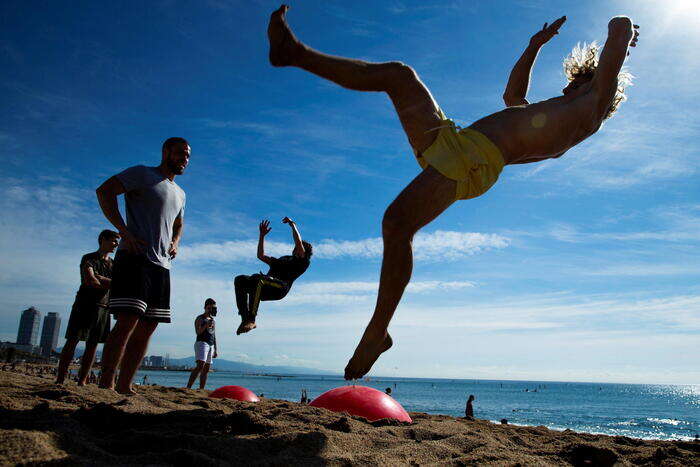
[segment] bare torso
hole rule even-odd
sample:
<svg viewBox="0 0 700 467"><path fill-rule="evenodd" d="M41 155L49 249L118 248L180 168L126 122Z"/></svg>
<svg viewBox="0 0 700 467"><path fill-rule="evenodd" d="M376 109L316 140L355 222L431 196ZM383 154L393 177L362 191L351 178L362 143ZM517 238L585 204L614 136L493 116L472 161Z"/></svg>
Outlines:
<svg viewBox="0 0 700 467"><path fill-rule="evenodd" d="M484 134L500 149L507 164L532 162L560 156L569 149L597 131L600 127L604 116L600 111L600 98L588 82L574 93L531 104L507 108L476 121L469 127Z"/></svg>

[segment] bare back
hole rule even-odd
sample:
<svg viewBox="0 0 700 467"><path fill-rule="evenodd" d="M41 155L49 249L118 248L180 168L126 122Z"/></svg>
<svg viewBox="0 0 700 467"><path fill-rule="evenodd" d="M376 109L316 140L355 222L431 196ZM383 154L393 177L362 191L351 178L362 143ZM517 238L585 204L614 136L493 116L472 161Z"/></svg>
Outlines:
<svg viewBox="0 0 700 467"><path fill-rule="evenodd" d="M602 123L605 114L599 111L601 98L589 82L576 92L575 96L561 96L532 104L510 107L483 118L474 123L470 127L483 133L499 147L507 164L536 161L559 156L597 131Z"/></svg>

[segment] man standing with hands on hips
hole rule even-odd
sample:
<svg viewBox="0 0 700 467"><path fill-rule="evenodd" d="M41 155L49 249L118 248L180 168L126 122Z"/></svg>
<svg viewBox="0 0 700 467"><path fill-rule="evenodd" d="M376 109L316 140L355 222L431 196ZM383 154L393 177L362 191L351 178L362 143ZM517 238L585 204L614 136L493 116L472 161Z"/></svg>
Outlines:
<svg viewBox="0 0 700 467"><path fill-rule="evenodd" d="M103 350L100 387L115 390L123 394L134 394L132 380L146 352L150 338L158 323L170 323L170 280L169 271L172 259L176 257L184 223L185 192L173 181L177 175L182 175L189 162L191 148L184 138L169 138L163 143L161 164L155 167L134 166L109 178L96 191L100 206L106 218L115 226L122 239L114 260L109 306L110 312L116 316L116 324L108 337ZM126 224L119 210L117 196L124 193L127 218ZM115 387L115 372L119 368L119 378Z"/></svg>

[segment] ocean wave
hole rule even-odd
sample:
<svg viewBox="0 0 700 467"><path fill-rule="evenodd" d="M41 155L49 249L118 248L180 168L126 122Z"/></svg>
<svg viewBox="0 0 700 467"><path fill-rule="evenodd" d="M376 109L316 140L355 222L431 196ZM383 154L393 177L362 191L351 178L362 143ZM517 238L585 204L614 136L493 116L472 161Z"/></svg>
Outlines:
<svg viewBox="0 0 700 467"><path fill-rule="evenodd" d="M651 418L647 418L646 420L651 422L658 423L667 424L676 426L680 424L687 424L687 422L681 420L675 419L667 419Z"/></svg>

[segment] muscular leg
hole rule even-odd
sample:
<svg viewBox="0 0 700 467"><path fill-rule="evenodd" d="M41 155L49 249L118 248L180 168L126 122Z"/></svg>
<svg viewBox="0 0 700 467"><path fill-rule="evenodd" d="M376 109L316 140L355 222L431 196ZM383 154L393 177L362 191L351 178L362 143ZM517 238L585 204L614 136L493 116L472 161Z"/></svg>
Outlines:
<svg viewBox="0 0 700 467"><path fill-rule="evenodd" d="M190 375L189 380L187 384L187 389L191 389L194 382L199 375L205 363L204 361L198 360L197 359L195 368L192 371Z"/></svg>
<svg viewBox="0 0 700 467"><path fill-rule="evenodd" d="M131 386L132 380L146 353L149 341L152 334L155 330L158 323L151 320L139 319L138 323L133 332L129 338L120 368L119 377L116 388L117 392L124 394L133 394L134 392Z"/></svg>
<svg viewBox="0 0 700 467"><path fill-rule="evenodd" d="M59 363L57 371L57 375L56 384L63 384L69 368L70 363L73 358L78 341L77 339L68 339L62 349Z"/></svg>
<svg viewBox="0 0 700 467"><path fill-rule="evenodd" d="M288 8L284 5L271 15L268 31L270 46L270 62L275 66L293 66L298 67L352 90L386 92L392 101L409 141L413 148L420 152L430 147L438 132L430 131L440 125L441 120L438 114L438 107L430 92L420 80L412 68L400 62L374 63L324 54L305 45L296 38L286 23L285 14Z"/></svg>
<svg viewBox="0 0 700 467"><path fill-rule="evenodd" d="M272 14L268 30L270 45L270 62L275 66L296 66L349 89L364 91L386 92L392 101L410 143L416 152L422 152L432 144L437 135L437 131L430 131L441 125L438 106L431 94L412 68L400 62L374 63L323 54L300 42L288 27L285 16L288 7L283 6ZM354 379L366 374L381 353L391 347L392 343L387 331L388 324L410 279L412 268L412 238L415 233L434 219L455 201L456 183L440 174L433 168L428 168L412 181L388 208L383 221L384 254L378 296L374 314L352 358L345 369L345 379Z"/></svg>
<svg viewBox="0 0 700 467"><path fill-rule="evenodd" d="M210 368L210 364L208 363L204 363L202 370L200 374L200 389L204 389L205 388L209 370Z"/></svg>
<svg viewBox="0 0 700 467"><path fill-rule="evenodd" d="M103 347L102 362L102 369L100 379L99 388L114 389L115 372L121 361L129 338L139 322L139 318L136 314L125 312L117 313L117 319L115 327L112 329Z"/></svg>
<svg viewBox="0 0 700 467"><path fill-rule="evenodd" d="M253 276L239 275L234 279L234 283L237 307L241 318L241 323L238 328L236 334L239 335L248 332L256 327L254 319L250 314L252 295L254 294L257 283Z"/></svg>
<svg viewBox="0 0 700 467"><path fill-rule="evenodd" d="M381 353L391 348L392 342L387 332L388 325L410 279L412 272L412 238L418 230L432 221L455 201L456 182L445 177L432 167L428 167L411 182L388 207L383 220L382 229L384 251L378 295L374 313L353 355L345 369L345 379L358 379L367 373Z"/></svg>
<svg viewBox="0 0 700 467"><path fill-rule="evenodd" d="M88 376L94 362L98 343L94 342L86 342L86 347L81 359L81 364L78 377L78 386L84 386L87 382Z"/></svg>

